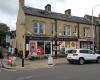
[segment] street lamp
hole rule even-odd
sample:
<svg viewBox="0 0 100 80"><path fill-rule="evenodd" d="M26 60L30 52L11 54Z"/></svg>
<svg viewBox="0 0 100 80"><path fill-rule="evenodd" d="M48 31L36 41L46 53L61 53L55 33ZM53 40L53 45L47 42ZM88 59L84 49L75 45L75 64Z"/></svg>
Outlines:
<svg viewBox="0 0 100 80"><path fill-rule="evenodd" d="M56 48L55 53L55 57L57 57L57 20L55 18L55 46Z"/></svg>
<svg viewBox="0 0 100 80"><path fill-rule="evenodd" d="M23 47L22 60L22 67L24 67L24 63L25 53L26 47L25 49L26 45L26 34L24 34L23 37Z"/></svg>
<svg viewBox="0 0 100 80"><path fill-rule="evenodd" d="M92 9L92 26L93 38L93 52L95 50L94 47L95 45L94 38L95 40L94 35L95 33L94 30L93 24L94 25L93 17L94 19L93 14L93 9L99 6L100 6L100 4L93 6Z"/></svg>
<svg viewBox="0 0 100 80"><path fill-rule="evenodd" d="M24 67L24 61L26 53L26 38L27 36L31 36L31 33L29 32L25 32L23 36L23 48L22 61L22 67Z"/></svg>

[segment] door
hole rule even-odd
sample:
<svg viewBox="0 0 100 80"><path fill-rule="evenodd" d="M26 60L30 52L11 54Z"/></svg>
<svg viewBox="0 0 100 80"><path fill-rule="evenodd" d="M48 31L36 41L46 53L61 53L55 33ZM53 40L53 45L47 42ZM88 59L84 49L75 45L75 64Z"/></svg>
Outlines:
<svg viewBox="0 0 100 80"><path fill-rule="evenodd" d="M88 50L88 51L90 55L90 60L96 60L96 56L94 52L90 50Z"/></svg>
<svg viewBox="0 0 100 80"><path fill-rule="evenodd" d="M81 55L81 57L84 57L86 61L87 60L90 60L91 56L88 50L80 50L80 52L79 52Z"/></svg>
<svg viewBox="0 0 100 80"><path fill-rule="evenodd" d="M49 42L45 42L45 54L51 54L51 43Z"/></svg>

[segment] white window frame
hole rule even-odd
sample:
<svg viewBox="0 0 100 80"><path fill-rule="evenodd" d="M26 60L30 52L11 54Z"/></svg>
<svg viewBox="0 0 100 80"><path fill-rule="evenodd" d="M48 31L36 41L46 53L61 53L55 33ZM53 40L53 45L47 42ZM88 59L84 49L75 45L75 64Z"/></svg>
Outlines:
<svg viewBox="0 0 100 80"><path fill-rule="evenodd" d="M85 33L84 31L85 35L83 36L87 37L91 37L91 28L89 27L85 27Z"/></svg>
<svg viewBox="0 0 100 80"><path fill-rule="evenodd" d="M63 35L70 36L71 36L71 29L70 25L63 25ZM69 28L69 32L70 31L68 35L68 33L67 29L68 30L67 28ZM65 34L64 33L65 30ZM65 26L65 29L64 28Z"/></svg>
<svg viewBox="0 0 100 80"><path fill-rule="evenodd" d="M51 34L54 35L55 33L55 23L51 23Z"/></svg>
<svg viewBox="0 0 100 80"><path fill-rule="evenodd" d="M34 30L35 35L36 34L45 34L45 23L41 21L33 21L33 31L34 29L34 22L36 22L38 26L36 27L38 28L36 33L35 32ZM40 23L44 24L43 25L43 33L40 33L40 28L39 30L40 26Z"/></svg>
<svg viewBox="0 0 100 80"><path fill-rule="evenodd" d="M75 29L75 34L74 32L75 36L78 36L78 26L76 24Z"/></svg>

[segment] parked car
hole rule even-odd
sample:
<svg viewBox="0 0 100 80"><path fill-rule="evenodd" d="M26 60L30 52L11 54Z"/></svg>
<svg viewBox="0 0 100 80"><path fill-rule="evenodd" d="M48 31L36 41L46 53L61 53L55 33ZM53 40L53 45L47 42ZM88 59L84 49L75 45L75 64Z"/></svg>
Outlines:
<svg viewBox="0 0 100 80"><path fill-rule="evenodd" d="M98 50L96 50L96 54L100 54L100 51Z"/></svg>
<svg viewBox="0 0 100 80"><path fill-rule="evenodd" d="M100 55L95 53L92 51L88 49L71 49L73 50L69 50L67 54L68 54L67 57L67 61L68 59L69 63L77 62L82 65L83 64L87 61L97 61L95 62L100 63Z"/></svg>

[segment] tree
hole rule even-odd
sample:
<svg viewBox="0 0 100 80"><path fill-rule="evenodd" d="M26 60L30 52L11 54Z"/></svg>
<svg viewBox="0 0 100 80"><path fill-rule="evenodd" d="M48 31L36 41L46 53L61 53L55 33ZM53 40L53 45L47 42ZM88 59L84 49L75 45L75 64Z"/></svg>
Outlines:
<svg viewBox="0 0 100 80"><path fill-rule="evenodd" d="M4 46L5 44L5 42L6 34L10 35L10 28L6 25L8 24L0 23L0 46Z"/></svg>

